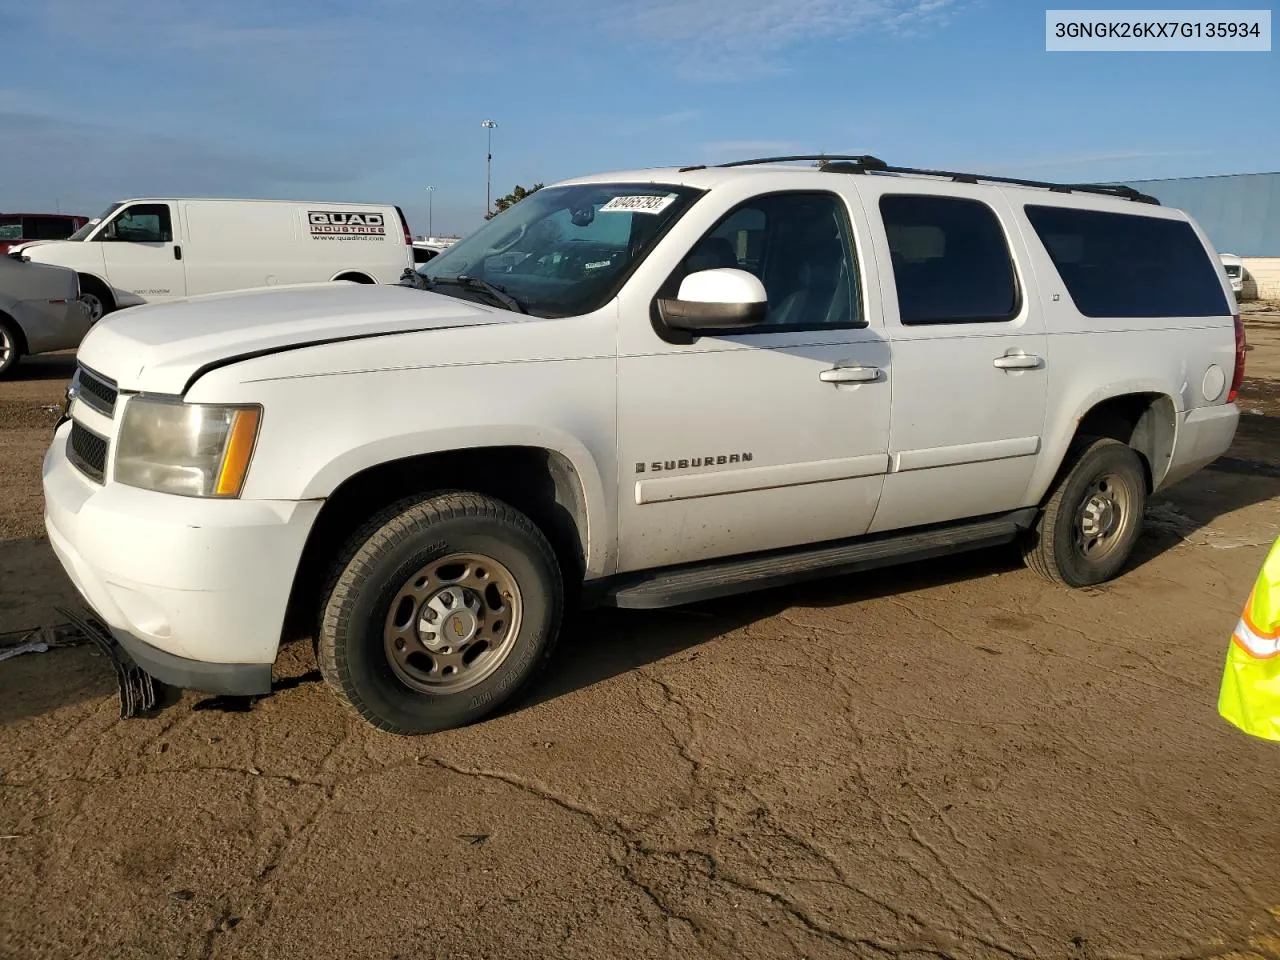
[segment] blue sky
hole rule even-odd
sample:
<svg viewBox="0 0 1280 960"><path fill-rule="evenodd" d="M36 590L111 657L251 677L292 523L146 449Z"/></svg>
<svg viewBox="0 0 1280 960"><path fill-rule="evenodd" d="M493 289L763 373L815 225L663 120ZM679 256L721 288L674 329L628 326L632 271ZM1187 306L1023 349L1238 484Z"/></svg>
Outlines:
<svg viewBox="0 0 1280 960"><path fill-rule="evenodd" d="M60 209L95 214L118 197L151 194L254 196L399 202L417 233L427 230L426 184L434 184L434 230L467 232L484 212L484 118L494 118L493 192L600 170L795 152L870 152L891 162L1057 179L1132 179L1280 170L1280 53L1046 53L1044 5L1015 0L431 0L33 0L0 4L0 32L6 51L0 82L0 209ZM1243 6L1201 0L1198 9Z"/></svg>

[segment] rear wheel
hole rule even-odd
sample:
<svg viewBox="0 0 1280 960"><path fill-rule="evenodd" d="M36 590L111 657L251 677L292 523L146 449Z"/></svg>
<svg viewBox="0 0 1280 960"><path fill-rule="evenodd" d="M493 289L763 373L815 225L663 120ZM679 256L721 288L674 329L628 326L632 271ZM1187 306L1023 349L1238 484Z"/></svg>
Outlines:
<svg viewBox="0 0 1280 960"><path fill-rule="evenodd" d="M1059 478L1033 529L1029 532L1023 548L1025 563L1047 580L1077 588L1096 584L1115 578L1128 560L1141 533L1147 493L1146 473L1140 456L1126 444L1108 437L1082 441L1070 469Z"/></svg>
<svg viewBox="0 0 1280 960"><path fill-rule="evenodd" d="M394 505L359 531L335 570L322 614L317 644L318 660L327 682L354 711L379 728L402 735L428 733L473 722L491 714L523 691L548 659L558 634L563 605L562 577L549 543L527 517L501 502L477 494L448 492Z"/></svg>
<svg viewBox="0 0 1280 960"><path fill-rule="evenodd" d="M0 317L0 378L8 377L16 367L23 354L23 340L15 324L7 318Z"/></svg>

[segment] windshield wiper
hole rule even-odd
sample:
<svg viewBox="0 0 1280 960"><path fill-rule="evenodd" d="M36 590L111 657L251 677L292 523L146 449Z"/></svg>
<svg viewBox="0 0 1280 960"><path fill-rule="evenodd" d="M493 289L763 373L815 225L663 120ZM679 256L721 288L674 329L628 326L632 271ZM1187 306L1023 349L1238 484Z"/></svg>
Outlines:
<svg viewBox="0 0 1280 960"><path fill-rule="evenodd" d="M502 305L508 308L524 314L528 314L528 309L521 301L508 293L502 288L486 280L466 275L459 275L455 277L425 278L430 286L447 285L455 285L470 289L480 290L488 294Z"/></svg>

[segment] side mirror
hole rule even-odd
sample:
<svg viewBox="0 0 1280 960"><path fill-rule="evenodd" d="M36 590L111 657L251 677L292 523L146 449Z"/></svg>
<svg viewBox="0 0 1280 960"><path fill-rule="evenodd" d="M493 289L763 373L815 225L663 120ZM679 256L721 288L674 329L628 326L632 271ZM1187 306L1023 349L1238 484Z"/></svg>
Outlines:
<svg viewBox="0 0 1280 960"><path fill-rule="evenodd" d="M690 331L750 328L764 322L768 313L767 294L763 284L754 274L735 268L716 268L693 273L684 278L675 299L659 299L658 309L663 322L673 329Z"/></svg>

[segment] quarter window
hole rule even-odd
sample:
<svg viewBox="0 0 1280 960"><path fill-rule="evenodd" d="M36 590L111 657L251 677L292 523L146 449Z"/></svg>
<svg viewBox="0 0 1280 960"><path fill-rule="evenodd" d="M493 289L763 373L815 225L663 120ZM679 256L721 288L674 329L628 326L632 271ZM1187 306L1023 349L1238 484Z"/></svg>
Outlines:
<svg viewBox="0 0 1280 960"><path fill-rule="evenodd" d="M865 326L851 232L842 199L829 193L775 193L754 198L729 211L691 250L664 287L662 296L675 296L684 277L696 271L725 267L746 270L761 279L768 297L769 312L763 325L740 333L796 331Z"/></svg>
<svg viewBox="0 0 1280 960"><path fill-rule="evenodd" d="M1090 318L1143 318L1224 316L1230 313L1217 267L1189 222L1141 215L1028 204L1025 213L1047 251L1078 311Z"/></svg>
<svg viewBox="0 0 1280 960"><path fill-rule="evenodd" d="M993 209L979 201L955 197L885 194L879 204L888 239L901 322L907 325L992 322L1008 322L1016 316L1020 308L1018 286L1005 234Z"/></svg>

